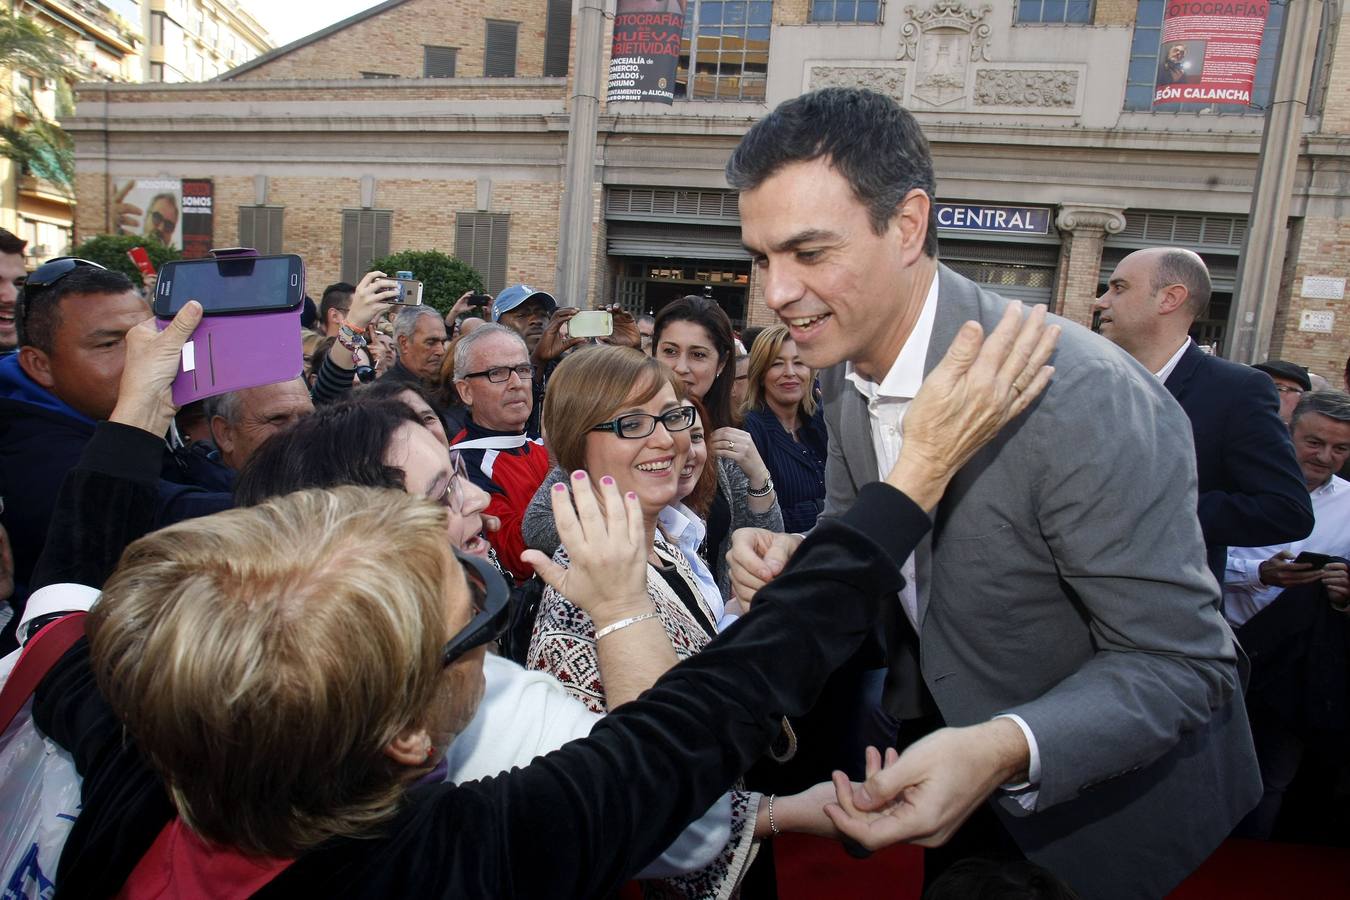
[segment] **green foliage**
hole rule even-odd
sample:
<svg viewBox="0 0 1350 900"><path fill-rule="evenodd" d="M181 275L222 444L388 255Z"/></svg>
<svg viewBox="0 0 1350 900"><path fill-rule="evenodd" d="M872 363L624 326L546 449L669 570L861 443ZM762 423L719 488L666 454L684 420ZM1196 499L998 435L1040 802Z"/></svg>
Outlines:
<svg viewBox="0 0 1350 900"><path fill-rule="evenodd" d="M65 37L47 28L33 19L9 11L0 14L0 67L13 71L27 72L64 81L76 81L81 77L71 64L75 56L73 47Z"/></svg>
<svg viewBox="0 0 1350 900"><path fill-rule="evenodd" d="M431 306L443 314L448 313L458 298L465 292L471 290L482 292L484 283L478 273L468 265L454 257L439 251L404 251L371 261L370 269L383 272L392 277L396 271L411 271L414 278L424 283L424 304Z"/></svg>
<svg viewBox="0 0 1350 900"><path fill-rule="evenodd" d="M138 246L144 246L157 272L164 263L182 258L180 251L149 236L104 234L95 236L85 241L74 250L73 255L95 262L127 275L137 285L141 284L141 274L127 255L127 251Z"/></svg>
<svg viewBox="0 0 1350 900"><path fill-rule="evenodd" d="M56 187L69 199L74 200L74 144L69 135L55 123L42 118L34 112L26 126L0 125L0 154L18 164L24 173L43 179Z"/></svg>

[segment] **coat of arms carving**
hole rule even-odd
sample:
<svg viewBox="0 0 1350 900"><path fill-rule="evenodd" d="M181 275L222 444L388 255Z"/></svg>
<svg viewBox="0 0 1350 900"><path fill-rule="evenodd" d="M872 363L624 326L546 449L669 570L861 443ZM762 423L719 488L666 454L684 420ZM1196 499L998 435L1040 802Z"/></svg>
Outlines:
<svg viewBox="0 0 1350 900"><path fill-rule="evenodd" d="M991 12L989 5L971 9L957 0L937 0L926 10L908 6L905 11L908 19L902 27L899 58L915 60L917 70L911 97L932 106L946 106L966 98L967 74L971 61L989 61L990 25L985 21Z"/></svg>

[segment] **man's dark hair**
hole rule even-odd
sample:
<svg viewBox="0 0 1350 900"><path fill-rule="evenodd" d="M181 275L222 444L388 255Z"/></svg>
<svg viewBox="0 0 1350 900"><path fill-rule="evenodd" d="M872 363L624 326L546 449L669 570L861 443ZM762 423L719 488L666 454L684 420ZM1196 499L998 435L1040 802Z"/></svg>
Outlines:
<svg viewBox="0 0 1350 900"><path fill-rule="evenodd" d="M0 228L0 253L23 255L26 247L27 241L18 237L6 229Z"/></svg>
<svg viewBox="0 0 1350 900"><path fill-rule="evenodd" d="M64 276L49 287L31 294L25 290L22 296L21 309L17 317L19 346L31 346L48 354L52 353L56 336L62 322L61 305L65 298L108 294L119 295L136 289L128 277L117 271L84 265Z"/></svg>
<svg viewBox="0 0 1350 900"><path fill-rule="evenodd" d="M923 892L922 900L1079 900L1078 895L1050 871L1027 860L999 860L984 858L969 858L955 862Z"/></svg>
<svg viewBox="0 0 1350 900"><path fill-rule="evenodd" d="M1291 431L1301 417L1309 413L1317 413L1339 422L1350 423L1350 394L1341 391L1325 390L1324 391L1306 392L1302 395L1291 416L1290 427Z"/></svg>
<svg viewBox="0 0 1350 900"><path fill-rule="evenodd" d="M824 158L847 180L856 198L867 207L873 232L883 234L905 196L914 189L922 189L930 199L929 219L923 248L926 255L935 258L938 250L934 171L928 143L913 115L885 95L858 88L826 88L786 101L752 127L733 152L726 166L726 180L739 192L753 190L788 164Z"/></svg>
<svg viewBox="0 0 1350 900"><path fill-rule="evenodd" d="M241 470L234 491L235 505L239 507L255 506L273 497L309 488L324 488L349 485L405 489L405 473L384 463L385 451L394 433L405 423L422 425L410 408L401 402L391 400L368 402L359 398L319 408L290 427L274 435L262 444Z"/></svg>
<svg viewBox="0 0 1350 900"><path fill-rule="evenodd" d="M1159 258L1150 286L1150 292L1154 294L1171 284L1182 284L1188 291L1187 305L1195 320L1201 318L1207 310L1212 290L1211 279L1206 265L1198 255L1191 251L1178 248L1168 248Z"/></svg>
<svg viewBox="0 0 1350 900"><path fill-rule="evenodd" d="M322 295L318 313L318 325L321 330L328 327L328 312L334 308L345 312L350 308L353 295L356 289L352 284L344 282L337 282L326 287Z"/></svg>

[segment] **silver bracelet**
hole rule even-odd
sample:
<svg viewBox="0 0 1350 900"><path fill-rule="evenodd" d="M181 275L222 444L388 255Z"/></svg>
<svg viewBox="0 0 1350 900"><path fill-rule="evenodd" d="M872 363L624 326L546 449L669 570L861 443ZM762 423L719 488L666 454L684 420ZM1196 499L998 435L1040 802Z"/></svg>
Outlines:
<svg viewBox="0 0 1350 900"><path fill-rule="evenodd" d="M607 635L637 623L659 617L656 612L647 613L623 619L613 623L597 631L595 637L597 641Z"/></svg>
<svg viewBox="0 0 1350 900"><path fill-rule="evenodd" d="M759 498L767 496L774 491L774 485L771 477L766 477L764 484L758 489L751 487L747 485L747 493L749 497Z"/></svg>
<svg viewBox="0 0 1350 900"><path fill-rule="evenodd" d="M768 816L771 832L775 836L781 833L776 824L774 813L774 803L775 795L770 794L768 798Z"/></svg>

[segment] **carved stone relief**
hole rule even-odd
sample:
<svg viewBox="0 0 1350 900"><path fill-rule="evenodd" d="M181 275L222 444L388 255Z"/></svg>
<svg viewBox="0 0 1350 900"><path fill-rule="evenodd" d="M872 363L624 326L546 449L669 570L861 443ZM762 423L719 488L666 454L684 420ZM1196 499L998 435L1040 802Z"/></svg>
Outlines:
<svg viewBox="0 0 1350 900"><path fill-rule="evenodd" d="M975 106L1054 108L1072 108L1076 103L1079 78L1078 72L1071 70L1015 70L981 69L976 74L974 97Z"/></svg>
<svg viewBox="0 0 1350 900"><path fill-rule="evenodd" d="M909 5L905 10L909 20L902 25L899 58L916 60L917 68L912 97L932 106L947 106L963 99L966 95L967 73L971 61L988 61L991 27L985 20L993 10L987 5L971 9L957 0L936 0L929 8L923 10Z"/></svg>
<svg viewBox="0 0 1350 900"><path fill-rule="evenodd" d="M906 70L901 67L862 67L811 66L808 86L812 90L825 87L856 87L867 88L890 96L898 102L903 102Z"/></svg>

